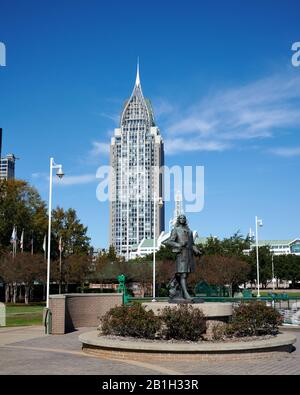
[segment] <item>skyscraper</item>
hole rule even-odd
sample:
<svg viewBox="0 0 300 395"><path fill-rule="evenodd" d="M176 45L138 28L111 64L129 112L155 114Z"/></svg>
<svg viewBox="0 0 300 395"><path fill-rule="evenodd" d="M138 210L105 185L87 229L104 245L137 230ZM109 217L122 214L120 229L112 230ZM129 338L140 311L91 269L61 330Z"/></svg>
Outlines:
<svg viewBox="0 0 300 395"><path fill-rule="evenodd" d="M17 158L12 154L10 154L5 157L1 158L2 152L2 138L3 132L1 127L0 130L0 181L3 180L15 179L15 161Z"/></svg>
<svg viewBox="0 0 300 395"><path fill-rule="evenodd" d="M159 206L158 199L163 193L163 176L161 168L164 164L164 152L163 141L159 129L155 123L151 102L143 97L138 64L135 85L130 99L126 101L121 116L119 128L115 129L114 136L111 141L110 156L110 163L112 171L110 179L110 244L114 246L118 253L128 258L132 247L137 245L144 239L152 239L154 235L158 236L164 228L164 207Z"/></svg>
<svg viewBox="0 0 300 395"><path fill-rule="evenodd" d="M2 128L0 128L0 159L1 161L2 151Z"/></svg>
<svg viewBox="0 0 300 395"><path fill-rule="evenodd" d="M10 180L15 179L15 162L17 158L12 154L8 154L7 156L0 159L0 181L3 180Z"/></svg>

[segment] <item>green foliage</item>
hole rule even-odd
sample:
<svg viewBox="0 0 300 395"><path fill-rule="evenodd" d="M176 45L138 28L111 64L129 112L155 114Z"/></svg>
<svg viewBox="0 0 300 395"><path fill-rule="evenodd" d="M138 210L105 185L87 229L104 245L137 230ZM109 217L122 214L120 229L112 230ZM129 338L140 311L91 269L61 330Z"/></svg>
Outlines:
<svg viewBox="0 0 300 395"><path fill-rule="evenodd" d="M227 329L227 333L239 337L250 336L273 335L277 334L279 325L281 325L283 321L282 317L278 311L271 307L266 306L264 303L258 302L253 302L251 303L243 303L238 307L234 309L232 320L230 324Z"/></svg>
<svg viewBox="0 0 300 395"><path fill-rule="evenodd" d="M206 330L206 321L204 315L200 309L191 307L190 305L181 305L171 308L172 307L167 307L162 311L161 318L164 324L163 335L166 339L186 340L197 341L205 334Z"/></svg>
<svg viewBox="0 0 300 395"><path fill-rule="evenodd" d="M269 247L267 246L262 246L264 247L259 247L259 260L260 276L260 280L264 288L269 284L272 278L272 254ZM253 282L257 277L257 265L256 250L255 248L250 252L250 256L248 258L251 265L251 272L250 277Z"/></svg>
<svg viewBox="0 0 300 395"><path fill-rule="evenodd" d="M142 305L138 304L135 304L129 307L124 305L113 308L104 315L101 320L101 330L104 335L129 336L132 337L153 339L160 328L161 324L159 317L154 315L153 311L146 311Z"/></svg>
<svg viewBox="0 0 300 395"><path fill-rule="evenodd" d="M168 246L161 246L161 248L156 253L156 257L157 261L175 261L176 259L176 253L172 252L172 247ZM148 254L150 255L147 255L146 259L148 259L152 260L153 258L153 254Z"/></svg>
<svg viewBox="0 0 300 395"><path fill-rule="evenodd" d="M300 256L292 255L288 255L274 256L274 265L275 277L279 278L283 280L292 281L292 287L295 287L296 282L300 281Z"/></svg>
<svg viewBox="0 0 300 395"><path fill-rule="evenodd" d="M87 228L80 222L74 209L69 209L65 211L63 208L58 207L52 211L52 223L53 245L52 251L54 259L58 257L59 253L58 249L58 245L60 237L62 238L63 256L68 256L73 254L78 255L87 255L90 250L90 239L87 235Z"/></svg>
<svg viewBox="0 0 300 395"><path fill-rule="evenodd" d="M13 229L16 225L19 238L23 229L24 231L24 250L30 251L30 243L32 232L34 237L34 248L35 252L42 252L42 247L44 235L47 230L47 217L46 204L42 200L37 190L29 185L26 181L18 180L11 180L7 181L0 181L0 249L6 248L10 248L10 240Z"/></svg>
<svg viewBox="0 0 300 395"><path fill-rule="evenodd" d="M222 241L215 237L209 237L206 244L200 244L199 247L203 252L203 255L218 255L234 257L239 257L244 259L244 255L243 251L249 249L251 241L249 237L244 238L238 231L234 235L229 238L224 238Z"/></svg>

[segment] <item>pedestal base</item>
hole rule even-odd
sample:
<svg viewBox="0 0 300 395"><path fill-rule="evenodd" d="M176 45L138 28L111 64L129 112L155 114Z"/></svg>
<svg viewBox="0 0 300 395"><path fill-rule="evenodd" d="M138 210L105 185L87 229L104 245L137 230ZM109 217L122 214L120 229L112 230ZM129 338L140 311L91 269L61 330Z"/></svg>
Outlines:
<svg viewBox="0 0 300 395"><path fill-rule="evenodd" d="M232 304L230 303L200 302L197 300L192 303L189 301L187 301L183 304L190 304L194 308L200 309L203 313L207 322L207 333L209 336L211 332L214 325L221 323L227 322L232 315ZM158 302L142 303L146 310L152 310L155 315L160 315L165 307L169 307L174 308L181 304L182 298L179 303L174 302L175 300L174 298L172 303L164 302Z"/></svg>

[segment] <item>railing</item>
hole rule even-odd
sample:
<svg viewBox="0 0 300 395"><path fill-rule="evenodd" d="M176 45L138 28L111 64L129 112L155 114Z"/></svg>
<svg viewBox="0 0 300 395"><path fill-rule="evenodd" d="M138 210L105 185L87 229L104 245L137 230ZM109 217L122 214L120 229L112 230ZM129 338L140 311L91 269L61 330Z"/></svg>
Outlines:
<svg viewBox="0 0 300 395"><path fill-rule="evenodd" d="M194 302L199 303L203 302L234 303L251 302L258 301L273 302L286 305L290 308L291 303L296 303L300 306L300 297L290 297L287 295L271 295L269 296L262 296L258 298L256 296L250 297L217 297L197 296L194 298ZM142 298L129 296L128 297L128 302L137 302L139 303L144 302L151 302L152 298L151 296ZM166 302L170 299L166 297L157 297L155 301L162 302Z"/></svg>
<svg viewBox="0 0 300 395"><path fill-rule="evenodd" d="M275 308L280 312L284 320L284 324L300 325L300 297L290 297L285 294L281 295L275 294L264 296L257 298L256 296L250 297L195 297L194 300L195 303L207 302L232 303L234 307L242 303L261 301L266 303L266 304ZM152 301L152 297L137 298L129 296L127 304L130 304L134 302L141 303L148 303ZM169 298L163 297L159 297L155 299L158 302L167 302Z"/></svg>

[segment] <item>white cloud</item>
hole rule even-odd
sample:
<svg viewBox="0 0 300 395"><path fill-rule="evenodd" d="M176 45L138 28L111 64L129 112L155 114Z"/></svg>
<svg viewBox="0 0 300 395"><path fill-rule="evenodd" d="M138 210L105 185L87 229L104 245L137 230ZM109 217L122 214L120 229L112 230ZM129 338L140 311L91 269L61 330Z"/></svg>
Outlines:
<svg viewBox="0 0 300 395"><path fill-rule="evenodd" d="M202 141L198 138L191 138L187 139L179 138L169 139L165 140L166 153L173 154L179 152L205 151L223 151L230 148L230 144L229 143L213 141Z"/></svg>
<svg viewBox="0 0 300 395"><path fill-rule="evenodd" d="M39 172L35 172L37 173L32 173L31 176L31 178L35 179L39 179L47 177L47 174L45 173Z"/></svg>
<svg viewBox="0 0 300 395"><path fill-rule="evenodd" d="M70 186L86 184L92 183L97 181L96 176L96 174L83 174L85 175L81 175L69 176L67 175L60 179L56 177L53 179L55 184L62 186Z"/></svg>
<svg viewBox="0 0 300 395"><path fill-rule="evenodd" d="M274 148L269 150L269 152L275 155L283 157L291 157L300 156L300 147L281 147L279 148Z"/></svg>
<svg viewBox="0 0 300 395"><path fill-rule="evenodd" d="M199 102L185 110L180 114L172 115L167 121L165 128L167 132L166 141L173 139L169 143L170 151L165 152L173 154L182 150L197 150L201 151L212 150L222 150L231 148L245 141L270 138L284 128L292 129L298 126L300 122L300 113L299 109L300 99L300 75L276 75L250 83L246 85L217 92L204 98Z"/></svg>
<svg viewBox="0 0 300 395"><path fill-rule="evenodd" d="M108 119L112 121L117 125L118 124L120 119L120 115L116 113L117 114L110 114L102 112L103 113L99 113L100 116Z"/></svg>
<svg viewBox="0 0 300 395"><path fill-rule="evenodd" d="M168 114L170 114L174 111L174 107L168 100L161 98L159 98L154 101L153 100L153 105L154 109L153 109L155 117L156 118L160 118Z"/></svg>
<svg viewBox="0 0 300 395"><path fill-rule="evenodd" d="M90 156L95 157L99 156L103 154L108 155L110 150L110 143L108 142L98 142L94 141L93 143L92 141L92 148L90 151Z"/></svg>

